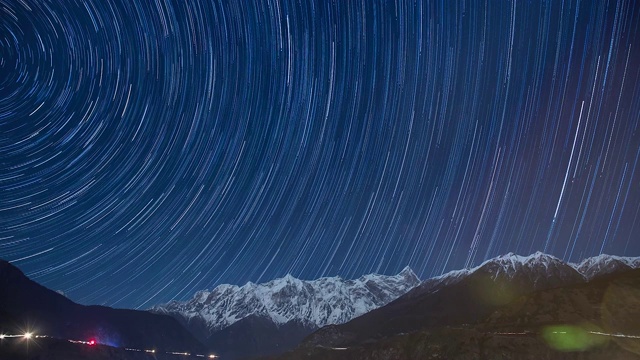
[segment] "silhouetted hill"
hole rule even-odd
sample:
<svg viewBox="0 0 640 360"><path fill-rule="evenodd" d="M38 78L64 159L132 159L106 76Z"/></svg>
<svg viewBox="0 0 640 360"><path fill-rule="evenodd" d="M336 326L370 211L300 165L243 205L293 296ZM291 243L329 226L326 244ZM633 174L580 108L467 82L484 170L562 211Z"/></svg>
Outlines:
<svg viewBox="0 0 640 360"><path fill-rule="evenodd" d="M83 340L96 339L99 343L117 347L129 347L141 349L155 349L173 351L205 352L205 347L197 340L173 318L144 311L117 309L100 306L85 306L77 304L63 296L36 283L25 276L19 269L7 262L0 260L0 330L6 333L21 333L28 330L38 334L42 334L62 339Z"/></svg>

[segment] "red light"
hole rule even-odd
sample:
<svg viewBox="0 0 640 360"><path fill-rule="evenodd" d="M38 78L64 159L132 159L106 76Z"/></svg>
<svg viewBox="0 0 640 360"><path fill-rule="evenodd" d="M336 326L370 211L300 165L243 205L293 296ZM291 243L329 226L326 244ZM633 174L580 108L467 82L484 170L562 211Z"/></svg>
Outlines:
<svg viewBox="0 0 640 360"><path fill-rule="evenodd" d="M96 341L92 339L92 341L91 339L88 343L88 345L92 346L96 344Z"/></svg>

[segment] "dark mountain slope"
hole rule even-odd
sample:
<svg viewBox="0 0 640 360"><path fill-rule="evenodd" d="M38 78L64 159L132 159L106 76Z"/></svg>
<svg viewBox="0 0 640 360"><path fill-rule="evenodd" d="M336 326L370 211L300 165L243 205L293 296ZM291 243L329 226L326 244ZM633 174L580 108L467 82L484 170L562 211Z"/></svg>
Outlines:
<svg viewBox="0 0 640 360"><path fill-rule="evenodd" d="M506 304L520 296L534 291L584 282L584 277L573 268L554 257L539 253L526 257L510 254L492 259L462 274L458 271L452 273L454 278L443 276L436 282L427 282L387 305L368 313L342 325L325 327L313 334L305 341L309 344L334 347L349 346L399 334L431 329L444 326L452 326L475 322L489 315L500 306Z"/></svg>
<svg viewBox="0 0 640 360"><path fill-rule="evenodd" d="M99 343L119 347L133 347L143 349L161 349L173 351L182 351L205 352L204 346L198 341L174 319L168 316L141 311L116 309L100 306L85 306L74 303L65 297L30 280L17 268L5 261L0 261L0 313L7 314L0 319L0 329L9 333L21 333L26 330L63 339L84 340L95 338Z"/></svg>
<svg viewBox="0 0 640 360"><path fill-rule="evenodd" d="M469 360L492 359L582 359L587 360L640 359L640 270L631 270L597 278L587 283L578 283L535 291L521 296L507 304L498 307L489 315L473 323L424 327L419 330L388 335L357 342L352 339L362 339L357 335L351 338L351 345L329 346L311 342L315 334L294 351L277 359L305 359L450 359ZM343 336L343 330L333 332L334 336ZM420 319L431 319L423 314L415 314ZM422 309L427 312L438 312L439 307L432 310Z"/></svg>
<svg viewBox="0 0 640 360"><path fill-rule="evenodd" d="M315 329L309 327L296 321L292 321L286 324L278 325L269 320L259 316L249 316L235 323L224 329L217 331L212 334L208 343L213 351L225 359L241 359L253 357L257 355L265 356L278 354L294 348L298 344Z"/></svg>

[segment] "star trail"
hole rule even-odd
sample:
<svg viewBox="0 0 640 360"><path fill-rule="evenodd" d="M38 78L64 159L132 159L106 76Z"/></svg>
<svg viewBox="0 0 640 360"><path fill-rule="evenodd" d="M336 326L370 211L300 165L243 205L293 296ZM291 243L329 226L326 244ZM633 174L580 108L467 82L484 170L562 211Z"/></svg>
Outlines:
<svg viewBox="0 0 640 360"><path fill-rule="evenodd" d="M13 262L34 279L82 303L139 308L191 296L195 291L221 284L266 281L289 273L304 279L338 275L349 278L372 272L392 274L409 265L424 279L510 251L525 255L540 250L571 262L602 253L640 256L640 3L634 0L474 1L222 1L134 0L94 1L0 0L0 257Z"/></svg>

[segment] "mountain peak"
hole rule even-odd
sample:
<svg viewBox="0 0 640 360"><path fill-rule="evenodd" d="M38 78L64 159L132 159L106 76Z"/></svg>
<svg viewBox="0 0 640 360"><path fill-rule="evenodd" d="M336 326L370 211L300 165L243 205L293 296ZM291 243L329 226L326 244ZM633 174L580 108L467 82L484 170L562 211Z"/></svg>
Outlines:
<svg viewBox="0 0 640 360"><path fill-rule="evenodd" d="M402 269L398 275L407 276L418 278L414 271L413 272L412 268L408 265Z"/></svg>
<svg viewBox="0 0 640 360"><path fill-rule="evenodd" d="M287 273L282 279L288 282L293 282L299 280L293 276L289 273Z"/></svg>
<svg viewBox="0 0 640 360"><path fill-rule="evenodd" d="M12 269L11 271L17 271L21 272L17 267L10 262L2 259L0 259L0 268L1 270ZM13 270L14 269L16 270Z"/></svg>
<svg viewBox="0 0 640 360"><path fill-rule="evenodd" d="M10 262L0 259L0 277L4 277L8 279L28 279L26 275L17 267Z"/></svg>

